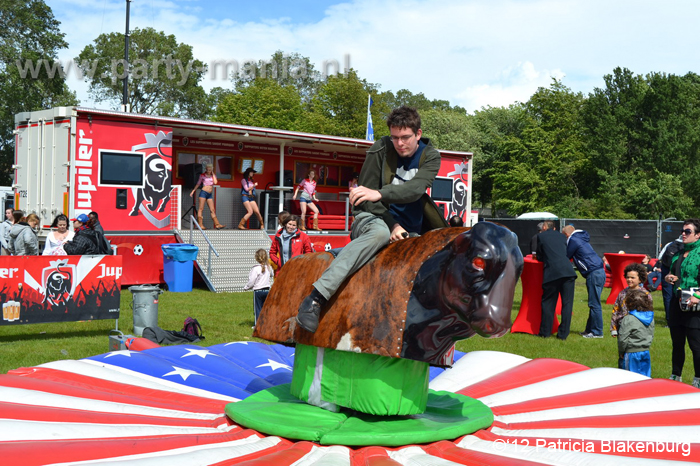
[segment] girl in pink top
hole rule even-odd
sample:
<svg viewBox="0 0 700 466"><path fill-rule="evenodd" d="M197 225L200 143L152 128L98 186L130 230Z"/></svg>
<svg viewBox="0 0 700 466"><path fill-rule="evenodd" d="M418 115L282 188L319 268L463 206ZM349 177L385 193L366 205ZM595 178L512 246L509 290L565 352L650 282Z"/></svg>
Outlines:
<svg viewBox="0 0 700 466"><path fill-rule="evenodd" d="M246 211L246 213L238 225L238 229L246 229L246 223L251 216L255 214L260 224L260 229L264 229L264 221L259 210L256 200L256 195L255 188L257 187L258 183L253 180L253 176L256 172L251 166L244 171L241 183L241 193L242 203Z"/></svg>
<svg viewBox="0 0 700 466"><path fill-rule="evenodd" d="M319 231L318 222L318 217L319 211L317 207L312 201L318 201L315 194L316 190L315 170L311 169L307 174L307 178L302 180L295 190L292 200L295 200L300 189L303 190L300 197L301 221L299 227L302 230L306 231L305 215L306 217L307 206L314 212L313 221L313 229Z"/></svg>
<svg viewBox="0 0 700 466"><path fill-rule="evenodd" d="M203 211L205 202L207 203L215 228L220 229L224 228L225 226L219 223L216 214L213 197L213 186L218 184L217 178L213 171L213 164L207 164L205 172L201 174L197 183L190 195L192 198L198 187L202 186L202 188L199 194L199 205L197 213L199 225L201 229L205 229L203 222Z"/></svg>

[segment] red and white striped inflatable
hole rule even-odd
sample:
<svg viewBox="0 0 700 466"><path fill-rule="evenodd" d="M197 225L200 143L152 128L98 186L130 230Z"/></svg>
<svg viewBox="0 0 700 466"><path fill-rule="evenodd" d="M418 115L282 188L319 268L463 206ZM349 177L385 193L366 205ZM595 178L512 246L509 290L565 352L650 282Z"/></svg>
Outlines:
<svg viewBox="0 0 700 466"><path fill-rule="evenodd" d="M490 428L457 439L426 445L408 445L401 448L325 446L268 436L233 424L224 414L224 406L268 386L290 381L293 350L277 345L237 342L205 348L188 345L109 353L78 361L59 361L32 368L22 368L0 376L0 464L29 466L50 464L109 465L296 465L410 466L559 464L564 465L659 465L674 462L700 462L700 391L682 383L645 377L613 368L590 369L575 363L553 359L530 360L513 354L481 351L464 354L451 369L433 373L430 389L457 392L480 400L492 409L496 420Z"/></svg>

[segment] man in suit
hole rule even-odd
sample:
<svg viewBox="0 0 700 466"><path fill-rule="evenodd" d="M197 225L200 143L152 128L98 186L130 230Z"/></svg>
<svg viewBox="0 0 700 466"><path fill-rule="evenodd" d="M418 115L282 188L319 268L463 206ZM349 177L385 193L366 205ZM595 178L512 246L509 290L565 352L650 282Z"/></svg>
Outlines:
<svg viewBox="0 0 700 466"><path fill-rule="evenodd" d="M561 322L556 336L564 341L569 335L572 314L576 274L567 256L566 236L555 230L554 221L544 221L543 230L538 236L537 260L544 263L542 306L542 315L539 336L550 337L558 299L561 295L562 306L561 313Z"/></svg>

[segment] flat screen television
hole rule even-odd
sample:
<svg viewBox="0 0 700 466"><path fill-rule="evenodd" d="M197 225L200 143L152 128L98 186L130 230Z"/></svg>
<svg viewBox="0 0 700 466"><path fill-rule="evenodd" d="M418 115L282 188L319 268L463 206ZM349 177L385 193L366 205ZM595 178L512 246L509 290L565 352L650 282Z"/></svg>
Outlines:
<svg viewBox="0 0 700 466"><path fill-rule="evenodd" d="M132 186L143 186L144 174L144 154L140 152L128 152L100 151L100 185L107 185Z"/></svg>
<svg viewBox="0 0 700 466"><path fill-rule="evenodd" d="M451 202L453 199L453 184L454 180L447 178L436 178L433 183L431 190L431 195L432 199L436 201Z"/></svg>

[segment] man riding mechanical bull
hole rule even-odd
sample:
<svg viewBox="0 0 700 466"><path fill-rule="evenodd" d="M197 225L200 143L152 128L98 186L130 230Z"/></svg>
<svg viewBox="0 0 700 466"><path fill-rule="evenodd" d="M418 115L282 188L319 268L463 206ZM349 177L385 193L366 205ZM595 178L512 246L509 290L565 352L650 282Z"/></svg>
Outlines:
<svg viewBox="0 0 700 466"><path fill-rule="evenodd" d="M305 403L333 412L345 408L373 415L413 415L429 411L428 366L452 366L455 342L478 334L485 337L500 337L509 330L514 288L523 267L523 257L518 247L517 236L505 228L489 222L480 222L472 228L450 227L426 192L431 186L441 165L440 154L422 134L420 116L414 108L402 107L392 111L387 120L390 134L372 145L360 173L359 186L351 189L350 198L355 218L351 233L351 242L339 251L319 252L297 256L280 269L255 327L254 336L268 340L296 345L294 369L289 394ZM239 421L247 416L237 413Z"/></svg>
<svg viewBox="0 0 700 466"><path fill-rule="evenodd" d="M422 134L420 116L415 109L403 106L392 111L387 120L390 136L383 137L370 148L360 174L358 187L351 189L350 197L355 218L351 233L352 241L337 254L321 253L300 256L281 270L266 302L255 336L275 341L290 342L425 361L437 365L450 365L448 354L455 341L477 334L489 337L504 335L509 329L513 290L524 265L515 234L502 227L484 221L473 228L447 228L447 223L426 191L432 184L440 167L440 154ZM365 305L374 306L373 312L367 312ZM319 328L319 323L327 320L329 325ZM314 280L310 294L308 283ZM300 303L296 312L290 308Z"/></svg>
<svg viewBox="0 0 700 466"><path fill-rule="evenodd" d="M351 241L340 253L313 286L313 290L300 305L296 319L300 326L310 332L316 332L321 311L346 278L358 270L390 242L397 242L413 234L417 235L426 230L447 226L446 222L426 193L427 188L431 187L440 167L440 155L427 138L422 138L421 117L414 108L403 106L392 111L386 120L391 136L382 138L369 149L358 180L358 187L352 188L349 196L355 218L351 233Z"/></svg>

